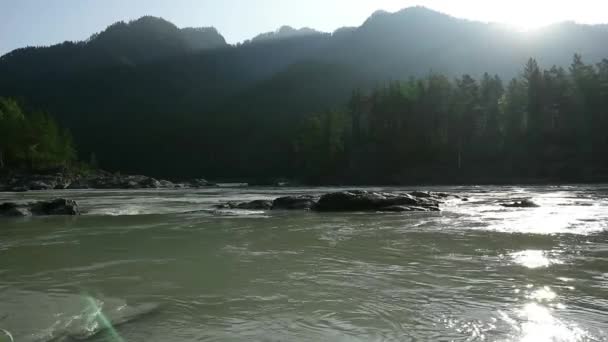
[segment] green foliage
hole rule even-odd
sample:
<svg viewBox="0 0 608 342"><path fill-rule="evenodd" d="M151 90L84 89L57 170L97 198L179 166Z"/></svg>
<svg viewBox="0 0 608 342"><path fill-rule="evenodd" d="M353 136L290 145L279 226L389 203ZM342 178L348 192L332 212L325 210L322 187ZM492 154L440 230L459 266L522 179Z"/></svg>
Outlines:
<svg viewBox="0 0 608 342"><path fill-rule="evenodd" d="M76 159L76 152L73 146L71 135L66 131L59 128L55 121L46 114L39 112L25 114L15 100L0 98L0 168L8 167L12 168L27 167L34 169L49 168L63 166L67 166Z"/></svg>
<svg viewBox="0 0 608 342"><path fill-rule="evenodd" d="M346 145L349 138L350 131L348 129L351 125L348 115L343 111L327 111L320 114L316 114L309 117L301 124L293 144L293 153L297 156L303 158L296 158L295 166L300 176L312 182L321 182L327 180L332 180L336 178L335 170L339 170L346 159Z"/></svg>
<svg viewBox="0 0 608 342"><path fill-rule="evenodd" d="M331 120L331 113L310 116L301 126L296 142L296 159L304 161L300 170L309 176L328 175L346 175L351 179L377 183L381 180L404 181L404 175L415 175L428 181L442 176L446 182L465 175L464 179L484 179L484 170L491 170L494 178L521 177L548 177L564 179L578 179L587 175L587 170L608 168L608 139L605 133L608 129L608 59L595 66L584 64L580 56L576 54L569 72L557 67L542 71L534 59L528 61L521 76L512 80L505 89L500 77L484 74L479 82L467 74L450 82L445 76L434 74L422 79L403 82L392 82L365 95L358 91L354 92L347 106L350 119ZM428 172L425 178L420 171ZM336 124L346 125L340 129ZM440 170L436 175L431 170Z"/></svg>

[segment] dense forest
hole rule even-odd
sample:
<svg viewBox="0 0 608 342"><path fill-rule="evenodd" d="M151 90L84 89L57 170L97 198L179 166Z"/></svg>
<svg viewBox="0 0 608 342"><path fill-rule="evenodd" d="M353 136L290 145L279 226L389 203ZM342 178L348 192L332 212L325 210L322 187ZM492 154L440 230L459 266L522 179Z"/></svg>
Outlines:
<svg viewBox="0 0 608 342"><path fill-rule="evenodd" d="M394 13L376 12L359 27L340 29L332 33L284 27L274 32L262 34L242 44L228 45L214 28L180 28L160 18L146 17L128 23L120 22L82 42L68 42L49 47L21 48L0 57L0 94L52 114L60 126L71 130L80 160L90 160L93 154L103 169L168 178L207 177L216 180L270 181L283 178L312 182L343 182L387 183L421 181L434 182L550 178L570 180L592 179L603 172L601 127L605 128L605 60L608 55L608 25L556 24L530 34L512 31L498 25L462 20L417 6ZM573 53L584 55L586 65L579 56L571 67ZM531 55L536 59L521 70Z"/></svg>
<svg viewBox="0 0 608 342"><path fill-rule="evenodd" d="M479 81L466 74L452 81L444 75L433 74L421 79L412 79L406 82L392 82L369 93L354 92L347 109L325 111L305 119L293 144L294 152L294 170L310 182L339 182L340 178L364 182L380 182L392 183L436 180L440 182L475 180L482 181L550 179L554 180L607 179L608 173L608 68L608 58L595 66L585 64L580 55L576 55L568 70L556 66L543 71L534 59L530 59L519 77L504 84L500 77L486 73Z"/></svg>
<svg viewBox="0 0 608 342"><path fill-rule="evenodd" d="M0 97L0 172L10 169L20 169L41 170L62 167L70 167L77 155L69 132L60 128L52 118L43 112L34 112L28 113L24 112L16 101Z"/></svg>

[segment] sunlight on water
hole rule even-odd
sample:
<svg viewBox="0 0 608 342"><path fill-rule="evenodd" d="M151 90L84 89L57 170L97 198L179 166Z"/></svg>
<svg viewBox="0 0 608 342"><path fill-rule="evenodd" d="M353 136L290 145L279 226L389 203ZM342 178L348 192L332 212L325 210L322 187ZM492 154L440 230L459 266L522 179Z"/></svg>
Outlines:
<svg viewBox="0 0 608 342"><path fill-rule="evenodd" d="M471 227L484 230L489 229L502 232L513 233L524 233L545 235L566 234L587 235L605 231L608 227L608 213L605 200L588 198L582 195L576 196L566 192L536 194L519 189L505 197L513 200L505 200L503 196L492 194L479 198L473 198L465 205L460 205L456 202L450 209L458 213L467 214ZM505 208L500 205L522 199L531 199L540 206L535 208ZM483 217L478 216L480 212L484 213Z"/></svg>
<svg viewBox="0 0 608 342"><path fill-rule="evenodd" d="M523 309L518 313L519 317L523 322L519 328L521 332L521 337L520 342L574 342L581 341L588 336L582 329L574 325L569 325L555 318L551 309L536 303L530 303L525 305Z"/></svg>
<svg viewBox="0 0 608 342"><path fill-rule="evenodd" d="M547 267L553 264L558 264L563 263L556 259L549 258L544 251L538 250L527 250L525 251L517 252L510 255L514 262L521 265L531 269L538 268Z"/></svg>
<svg viewBox="0 0 608 342"><path fill-rule="evenodd" d="M608 341L606 285L608 214L608 189L576 185L566 192L563 187L490 187L440 188L435 190L456 193L470 200L449 199L440 213L409 213L405 214L284 212L215 209L218 202L265 199L302 192L320 193L329 189L251 189L179 191L162 193L143 191L25 193L19 199L34 200L50 196L74 197L82 206L83 215L75 218L36 218L24 220L7 220L0 233L0 328L8 330L17 342L39 342L67 338L84 339L100 333L92 341L148 341L152 342L221 341L378 341L424 341L573 342ZM501 205L529 198L541 207L512 209ZM0 329L0 342L9 338ZM81 293L93 294L94 298L82 298Z"/></svg>
<svg viewBox="0 0 608 342"><path fill-rule="evenodd" d="M539 302L544 301L550 301L556 298L557 297L556 293L551 290L548 286L546 286L533 292L528 298L533 299L539 301Z"/></svg>

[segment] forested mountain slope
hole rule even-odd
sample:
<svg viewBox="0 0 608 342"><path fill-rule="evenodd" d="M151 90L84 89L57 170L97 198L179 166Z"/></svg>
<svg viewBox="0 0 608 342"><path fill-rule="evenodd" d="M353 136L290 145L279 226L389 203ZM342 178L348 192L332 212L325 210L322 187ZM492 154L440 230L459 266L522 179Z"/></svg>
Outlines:
<svg viewBox="0 0 608 342"><path fill-rule="evenodd" d="M284 28L243 44L229 45L215 29L181 29L159 18L145 17L132 22L114 24L85 42L69 42L49 47L19 49L0 58L0 96L13 97L34 108L46 110L55 116L62 125L70 129L82 159L94 152L102 166L111 169L165 176L188 176L231 177L288 176L292 175L293 139L303 120L325 108L344 108L351 92L358 88L365 93L390 81L439 74L452 78L468 74L478 78L486 71L506 81L521 74L522 67L530 57L535 57L541 67L550 68L553 64L568 68L574 53L581 53L587 63L596 63L608 56L608 27L604 25L591 26L564 23L527 33L512 31L498 25L461 20L419 6L394 13L377 12L359 27L341 29L332 34Z"/></svg>

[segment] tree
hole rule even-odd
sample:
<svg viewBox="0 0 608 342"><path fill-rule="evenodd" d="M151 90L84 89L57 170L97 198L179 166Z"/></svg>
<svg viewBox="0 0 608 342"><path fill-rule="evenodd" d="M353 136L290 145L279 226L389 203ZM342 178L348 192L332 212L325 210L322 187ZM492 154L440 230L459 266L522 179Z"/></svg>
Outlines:
<svg viewBox="0 0 608 342"><path fill-rule="evenodd" d="M24 117L18 104L13 100L4 98L0 98L0 169L5 167L7 159L14 159L20 147L20 132L22 128Z"/></svg>
<svg viewBox="0 0 608 342"><path fill-rule="evenodd" d="M0 98L0 169L9 166L13 168L25 165L32 169L60 166L65 166L75 159L76 155L71 136L67 131L61 129L54 120L46 114L38 112L24 114L15 100Z"/></svg>
<svg viewBox="0 0 608 342"><path fill-rule="evenodd" d="M479 101L479 88L477 82L469 75L465 75L460 79L456 79L456 93L453 108L454 115L453 134L454 141L457 151L457 161L458 169L462 169L463 157L464 151L471 139L479 131L479 123L481 111L481 107Z"/></svg>

